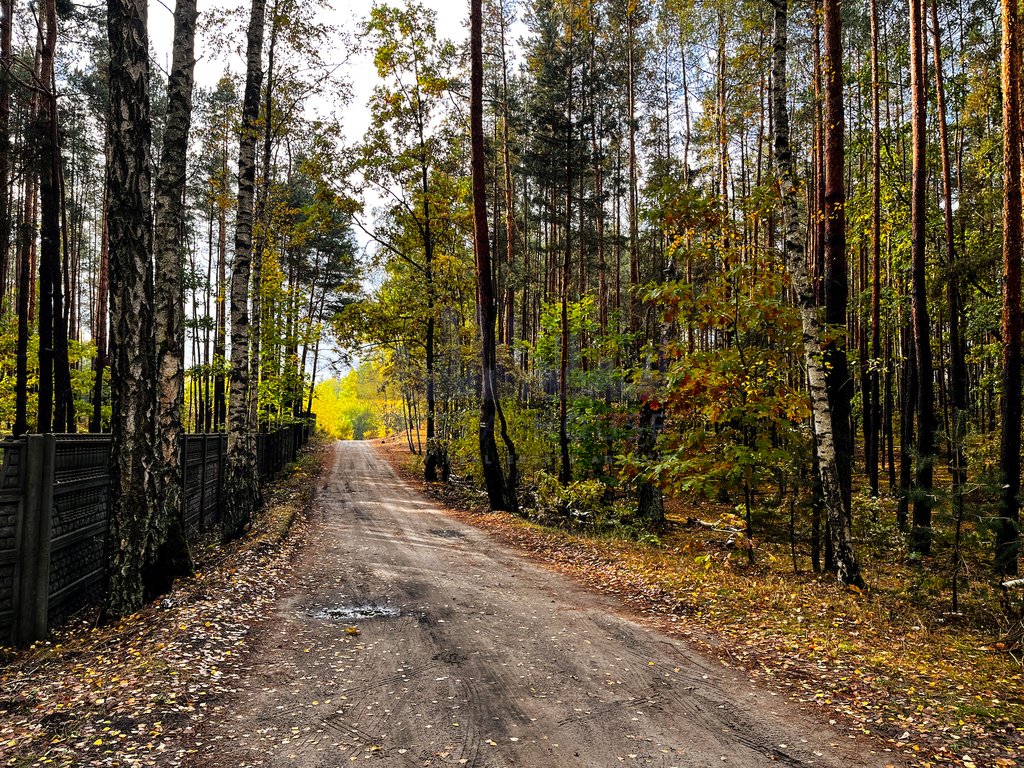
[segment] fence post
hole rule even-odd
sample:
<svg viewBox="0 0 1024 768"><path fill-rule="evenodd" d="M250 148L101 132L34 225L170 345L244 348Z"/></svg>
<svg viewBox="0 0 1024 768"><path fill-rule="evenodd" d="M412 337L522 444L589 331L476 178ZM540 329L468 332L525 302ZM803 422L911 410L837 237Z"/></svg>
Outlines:
<svg viewBox="0 0 1024 768"><path fill-rule="evenodd" d="M14 641L20 647L46 636L47 624L50 559L50 541L54 475L55 439L53 435L29 435L26 440L25 489L17 535L18 558L16 602L14 621Z"/></svg>
<svg viewBox="0 0 1024 768"><path fill-rule="evenodd" d="M187 434L182 433L180 437L179 457L181 473L181 491L180 516L186 537L187 537L187 517L188 495L189 482L188 473L188 445L189 439Z"/></svg>
<svg viewBox="0 0 1024 768"><path fill-rule="evenodd" d="M217 440L217 457L218 475L217 498L215 522L219 524L222 519L222 508L224 501L225 467L226 469L226 435L219 433Z"/></svg>
<svg viewBox="0 0 1024 768"><path fill-rule="evenodd" d="M201 456L199 514L198 527L199 531L206 531L206 495L207 473L207 454L208 436L204 433L200 438L202 447Z"/></svg>

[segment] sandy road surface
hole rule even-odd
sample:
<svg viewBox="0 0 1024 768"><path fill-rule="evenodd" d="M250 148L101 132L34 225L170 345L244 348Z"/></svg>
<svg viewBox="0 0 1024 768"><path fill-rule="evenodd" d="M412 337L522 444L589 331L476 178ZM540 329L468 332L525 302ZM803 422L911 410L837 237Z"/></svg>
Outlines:
<svg viewBox="0 0 1024 768"><path fill-rule="evenodd" d="M873 751L874 745L852 741L682 644L616 615L617 605L533 564L481 532L450 519L405 485L367 443L337 443L318 494L317 519L311 540L295 564L294 587L260 635L254 652L238 670L237 694L213 711L198 736L196 766L448 766L539 768L627 766L885 766L897 756Z"/></svg>

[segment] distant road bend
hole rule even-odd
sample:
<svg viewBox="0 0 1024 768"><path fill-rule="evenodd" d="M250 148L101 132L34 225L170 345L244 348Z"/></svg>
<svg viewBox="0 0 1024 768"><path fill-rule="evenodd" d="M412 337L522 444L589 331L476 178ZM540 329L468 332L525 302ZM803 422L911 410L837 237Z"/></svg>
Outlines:
<svg viewBox="0 0 1024 768"><path fill-rule="evenodd" d="M829 766L840 768L896 764L896 755L852 740L689 647L618 615L622 607L538 566L478 530L451 519L400 480L369 443L337 442L318 495L315 528L295 563L291 586L272 621L259 630L255 651L239 671L238 694L211 713L198 739L197 766L469 766L473 768L601 768L613 766Z"/></svg>

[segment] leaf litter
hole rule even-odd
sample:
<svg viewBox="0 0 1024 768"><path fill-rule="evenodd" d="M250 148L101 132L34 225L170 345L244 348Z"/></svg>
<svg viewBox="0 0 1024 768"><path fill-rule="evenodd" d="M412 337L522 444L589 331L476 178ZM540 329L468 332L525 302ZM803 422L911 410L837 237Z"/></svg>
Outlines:
<svg viewBox="0 0 1024 768"><path fill-rule="evenodd" d="M70 768L137 766L180 766L194 750L193 737L217 698L235 691L245 657L253 646L255 628L266 621L305 532L302 512L308 507L324 455L322 445L315 444L267 490L267 506L256 517L252 531L245 538L226 547L208 546L200 551L196 575L179 583L170 594L115 624L97 627L95 612L56 631L50 639L19 652L4 650L6 663L0 669L0 766L58 766Z"/></svg>
<svg viewBox="0 0 1024 768"><path fill-rule="evenodd" d="M923 767L1024 768L1024 669L1009 653L992 653L989 636L961 626L925 626L923 619L907 626L896 599L888 600L884 592L895 594L899 588L885 583L901 576L896 569L875 573L879 589L871 595L842 589L825 577L792 574L763 565L750 568L708 567L707 558L694 557L685 540L652 546L609 537L591 536L535 524L510 514L488 512L480 496L458 484L426 484L409 466L408 455L397 442L377 445L398 472L460 520L486 530L502 542L593 589L614 596L646 622L719 658L724 665L745 670L756 683L811 708L840 732L877 739L893 756L893 763Z"/></svg>

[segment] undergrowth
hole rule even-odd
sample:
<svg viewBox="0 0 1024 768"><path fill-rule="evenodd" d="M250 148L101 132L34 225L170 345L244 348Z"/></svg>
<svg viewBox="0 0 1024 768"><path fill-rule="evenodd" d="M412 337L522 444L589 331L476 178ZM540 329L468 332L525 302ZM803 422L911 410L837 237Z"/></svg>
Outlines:
<svg viewBox="0 0 1024 768"><path fill-rule="evenodd" d="M523 518L484 510L485 500L469 485L434 484L425 488L469 522L490 529L502 539L601 591L613 592L670 631L702 643L731 664L741 664L765 684L785 690L798 700L827 708L853 731L878 736L916 765L1024 766L1024 739L1017 725L1024 722L1024 669L1004 640L1011 628L999 606L998 592L988 579L981 546L966 547L961 569L960 611L950 611L948 588L950 564L939 558L908 559L903 535L892 522L891 499L860 501L855 537L869 585L865 590L842 589L830 576L812 570L807 537L790 536L792 510L766 504L755 510L753 540L744 545L733 505L699 500L670 500L665 524L652 532L637 523L626 505L608 502L595 483L577 482L565 488L542 476ZM753 547L752 565L745 546Z"/></svg>

